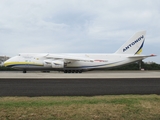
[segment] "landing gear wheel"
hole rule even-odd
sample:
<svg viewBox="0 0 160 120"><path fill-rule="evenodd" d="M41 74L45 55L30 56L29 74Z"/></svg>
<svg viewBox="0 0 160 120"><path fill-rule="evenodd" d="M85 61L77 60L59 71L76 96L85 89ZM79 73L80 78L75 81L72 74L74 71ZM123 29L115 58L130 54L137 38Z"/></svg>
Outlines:
<svg viewBox="0 0 160 120"><path fill-rule="evenodd" d="M23 73L26 73L28 71L24 70L23 69Z"/></svg>
<svg viewBox="0 0 160 120"><path fill-rule="evenodd" d="M62 72L67 73L82 73L82 70L65 70Z"/></svg>

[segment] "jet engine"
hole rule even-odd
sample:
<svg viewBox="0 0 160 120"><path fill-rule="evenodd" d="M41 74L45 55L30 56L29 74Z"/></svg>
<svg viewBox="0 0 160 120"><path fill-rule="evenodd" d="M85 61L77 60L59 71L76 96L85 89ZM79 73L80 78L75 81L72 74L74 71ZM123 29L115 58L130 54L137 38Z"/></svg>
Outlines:
<svg viewBox="0 0 160 120"><path fill-rule="evenodd" d="M44 60L44 67L58 68L64 68L64 62L60 60Z"/></svg>
<svg viewBox="0 0 160 120"><path fill-rule="evenodd" d="M49 68L47 67L51 68L52 66L51 62L53 61L49 60L44 60L43 65L44 63L44 67L46 67Z"/></svg>
<svg viewBox="0 0 160 120"><path fill-rule="evenodd" d="M64 68L64 61L56 60L51 62L52 66L52 68Z"/></svg>

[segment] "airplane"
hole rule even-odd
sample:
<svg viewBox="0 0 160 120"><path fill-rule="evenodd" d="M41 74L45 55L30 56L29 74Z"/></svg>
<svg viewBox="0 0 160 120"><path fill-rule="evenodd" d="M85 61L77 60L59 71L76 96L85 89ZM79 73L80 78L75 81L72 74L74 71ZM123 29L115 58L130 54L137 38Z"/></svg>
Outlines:
<svg viewBox="0 0 160 120"><path fill-rule="evenodd" d="M141 54L145 39L146 31L141 31L136 33L118 49L115 53L109 54L104 54L106 53L100 54L93 54L95 53L89 54L86 53L82 54L76 54L68 53L60 54L40 53L21 53L16 56L13 57L4 62L4 66L13 68L21 70L25 73L30 70L46 70L51 71L49 70L62 71L65 73L81 73L85 71L91 70L102 69L111 68L131 63L135 62L140 61L148 57L150 57L157 56L153 54L149 55L141 55Z"/></svg>

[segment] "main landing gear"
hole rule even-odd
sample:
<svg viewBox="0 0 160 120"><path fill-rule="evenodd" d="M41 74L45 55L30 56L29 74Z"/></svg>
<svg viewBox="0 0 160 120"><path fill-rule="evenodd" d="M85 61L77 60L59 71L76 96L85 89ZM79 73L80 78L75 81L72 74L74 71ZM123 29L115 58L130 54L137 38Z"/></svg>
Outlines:
<svg viewBox="0 0 160 120"><path fill-rule="evenodd" d="M64 73L82 73L82 70L64 70Z"/></svg>

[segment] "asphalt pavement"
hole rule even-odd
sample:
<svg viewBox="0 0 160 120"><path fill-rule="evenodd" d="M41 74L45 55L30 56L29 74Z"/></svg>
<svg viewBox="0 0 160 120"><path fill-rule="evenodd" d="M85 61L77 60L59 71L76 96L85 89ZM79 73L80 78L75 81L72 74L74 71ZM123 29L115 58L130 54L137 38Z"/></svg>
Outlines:
<svg viewBox="0 0 160 120"><path fill-rule="evenodd" d="M114 95L135 94L142 94L140 95L149 94L160 94L160 78L98 78L90 78L86 79L82 78L73 78L63 79L65 78L53 79L27 79L15 78L17 79L8 78L4 78L6 79L1 78L0 81L0 96L27 96L31 97L44 96L86 96L107 95Z"/></svg>

